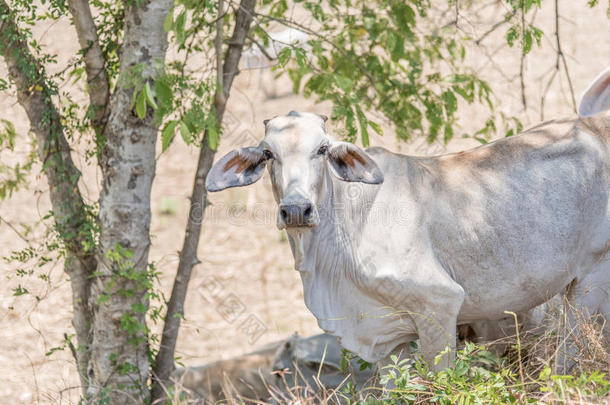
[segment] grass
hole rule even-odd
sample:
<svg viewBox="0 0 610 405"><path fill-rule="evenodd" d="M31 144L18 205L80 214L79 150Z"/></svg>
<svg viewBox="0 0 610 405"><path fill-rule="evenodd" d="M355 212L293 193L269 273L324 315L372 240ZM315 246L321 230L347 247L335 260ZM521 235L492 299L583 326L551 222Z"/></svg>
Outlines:
<svg viewBox="0 0 610 405"><path fill-rule="evenodd" d="M578 350L574 358L576 362L570 374L560 375L553 373L553 366L561 343L561 316L556 314L541 331L517 334L494 343L508 348L503 355L499 356L493 352L493 346L465 342L464 346L456 353L456 362L452 368L436 373L432 372L427 365L416 357L403 359L392 356L391 363L381 368L381 377L367 388L357 388L351 383L348 374L342 385L334 389L328 389L319 384L315 387L302 386L281 390L269 386L271 401L249 400L240 396L229 388L224 396L228 399L214 403L251 403L264 404L268 403L301 405L316 404L361 404L365 405L438 404L610 404L610 355L608 343L604 341L601 324L592 320L580 318L579 333L575 338ZM168 403L174 404L203 403L174 396Z"/></svg>

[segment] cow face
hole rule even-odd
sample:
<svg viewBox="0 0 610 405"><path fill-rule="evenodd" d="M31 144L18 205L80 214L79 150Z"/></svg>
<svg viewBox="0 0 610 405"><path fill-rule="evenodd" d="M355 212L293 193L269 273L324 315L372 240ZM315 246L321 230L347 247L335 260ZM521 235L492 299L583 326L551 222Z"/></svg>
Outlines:
<svg viewBox="0 0 610 405"><path fill-rule="evenodd" d="M279 229L296 230L302 231L317 226L319 222L318 207L323 204L325 195L328 191L326 183L328 171L342 181L376 184L383 182L383 175L377 165L364 151L352 144L343 142L335 142L326 134L325 125L326 117L311 113L301 113L292 110L288 115L280 116L265 121L265 137L257 147L247 147L234 150L219 160L212 168L207 176L206 185L208 191L219 191L226 188L249 185L260 179L266 166L269 170L275 198L278 204L277 225Z"/></svg>

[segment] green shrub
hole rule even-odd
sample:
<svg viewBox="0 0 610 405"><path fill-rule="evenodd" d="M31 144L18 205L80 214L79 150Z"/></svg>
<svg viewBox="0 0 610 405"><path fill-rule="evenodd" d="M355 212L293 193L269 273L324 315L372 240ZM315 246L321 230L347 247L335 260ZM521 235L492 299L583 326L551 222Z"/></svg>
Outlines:
<svg viewBox="0 0 610 405"><path fill-rule="evenodd" d="M466 343L465 347L457 352L455 366L447 370L436 373L430 370L426 363L417 357L404 359L391 356L392 363L382 368L380 382L383 389L355 392L353 387L343 387L343 397L349 404L382 405L399 404L505 404L554 403L585 403L589 404L608 403L610 399L610 381L607 373L596 371L584 372L577 376L571 375L554 375L548 366L534 376L520 373L517 364L509 365L506 359L500 358L481 345Z"/></svg>

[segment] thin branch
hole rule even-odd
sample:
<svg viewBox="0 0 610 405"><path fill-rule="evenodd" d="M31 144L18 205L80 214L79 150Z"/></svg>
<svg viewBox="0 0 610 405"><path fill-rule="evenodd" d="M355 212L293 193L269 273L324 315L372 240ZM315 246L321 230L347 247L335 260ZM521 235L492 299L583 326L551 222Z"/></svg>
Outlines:
<svg viewBox="0 0 610 405"><path fill-rule="evenodd" d="M254 44L257 46L257 47L261 52L269 61L273 61L277 59L277 58L272 57L267 51L263 45L259 43L256 39L249 35L246 37Z"/></svg>
<svg viewBox="0 0 610 405"><path fill-rule="evenodd" d="M373 88L376 88L377 83L375 78L371 74L362 64L352 57L342 48L326 37L315 31L297 22L259 13L255 13L258 17L262 17L289 27L295 28L315 37L328 44L352 62L368 80Z"/></svg>
<svg viewBox="0 0 610 405"><path fill-rule="evenodd" d="M78 363L78 358L77 351L74 345L69 338L66 332L63 335L66 342L76 363Z"/></svg>
<svg viewBox="0 0 610 405"><path fill-rule="evenodd" d="M515 14L517 10L512 10L511 13L502 20L497 22L494 24L484 33L477 39L473 42L477 45L480 45L482 41L500 27L507 23Z"/></svg>
<svg viewBox="0 0 610 405"><path fill-rule="evenodd" d="M544 122L544 110L546 99L547 94L551 87L553 82L557 75L558 69L553 69L553 72L545 88L541 97L540 104L540 120Z"/></svg>
<svg viewBox="0 0 610 405"><path fill-rule="evenodd" d="M224 0L218 0L218 17L216 23L216 36L214 40L214 44L216 57L217 85L219 89L223 89L223 55L222 51L224 18L220 18L223 16ZM215 104L218 105L225 103L225 96L224 91L216 91L215 96Z"/></svg>
<svg viewBox="0 0 610 405"><path fill-rule="evenodd" d="M26 237L9 222L5 219L0 216L0 224L3 223L5 224L14 231L17 235L21 239L25 242L29 244L30 242L28 238Z"/></svg>
<svg viewBox="0 0 610 405"><path fill-rule="evenodd" d="M522 0L520 5L521 7L520 18L521 16L521 33L522 51L520 57L520 69L519 73L522 103L523 109L526 110L527 108L527 104L525 90L525 77L524 66L525 58L526 54L523 48L525 45L525 28L526 30L525 21L525 4L524 0Z"/></svg>
<svg viewBox="0 0 610 405"><path fill-rule="evenodd" d="M547 94L551 87L561 68L562 63L565 71L569 87L572 104L572 109L576 114L576 101L574 91L565 56L561 47L559 17L559 9L558 0L555 0L554 4L555 32L556 54L556 58L553 72L546 86L541 98L540 111L541 120L544 120L544 108Z"/></svg>
<svg viewBox="0 0 610 405"><path fill-rule="evenodd" d="M200 150L199 158L190 199L191 205L178 267L172 291L168 305L160 346L153 369L152 402L165 399L165 389L172 385L169 378L175 367L174 362L175 349L181 320L184 313L184 303L193 267L200 262L197 257L197 253L201 231L203 216L208 203L205 185L205 180L213 162L215 151L210 148L204 133ZM233 80L239 71L238 67L242 52L253 18L256 0L242 0L236 13L234 30L227 49L222 66L222 87L217 87L216 93L223 92L222 96L215 94L215 101L223 101L214 105L216 122L220 125L222 121Z"/></svg>
<svg viewBox="0 0 610 405"><path fill-rule="evenodd" d="M110 92L107 72L105 68L105 58L99 43L97 28L94 22L89 5L88 0L69 0L69 9L72 15L78 38L84 57L85 67L87 78L87 90L89 94L90 104L92 111L92 123L97 135L101 134L105 125L108 115L108 104Z"/></svg>
<svg viewBox="0 0 610 405"><path fill-rule="evenodd" d="M574 114L577 112L576 101L573 87L571 78L569 72L566 59L561 47L560 35L559 18L559 11L558 0L555 0L555 29L556 27L555 35L556 39L557 49L558 58L562 61L565 71L570 91L571 98L573 110Z"/></svg>

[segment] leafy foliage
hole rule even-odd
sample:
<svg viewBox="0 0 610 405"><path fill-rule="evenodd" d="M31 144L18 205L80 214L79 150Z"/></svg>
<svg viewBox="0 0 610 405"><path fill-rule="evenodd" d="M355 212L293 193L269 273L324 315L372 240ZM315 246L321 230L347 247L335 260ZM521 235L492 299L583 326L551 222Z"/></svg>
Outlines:
<svg viewBox="0 0 610 405"><path fill-rule="evenodd" d="M90 5L95 9L94 18L98 31L100 46L104 54L107 73L111 84L115 84L118 77L120 64L119 63L119 49L122 42L122 37L124 25L125 2L118 0L103 1L101 0L91 0Z"/></svg>
<svg viewBox="0 0 610 405"><path fill-rule="evenodd" d="M36 153L35 144L33 141L28 154L27 154L25 162L18 162L12 165L8 164L0 163L0 201L11 196L13 192L26 182L26 176L31 170L36 158ZM0 119L0 150L5 152L7 151L14 152L16 141L18 136L13 123L5 119Z"/></svg>
<svg viewBox="0 0 610 405"><path fill-rule="evenodd" d="M157 79L154 88L159 106L156 110L156 118L163 123L161 134L163 152L169 147L178 131L186 144L197 144L205 131L209 147L215 150L218 146L220 134L220 124L215 120L214 93L216 85L213 69L202 72L192 71L188 63L190 57L211 48L214 28L214 20L221 17L228 21L233 17L229 14L218 16L217 2L200 2L185 0L176 3L175 8L166 18L163 28L172 36L182 56L166 65L166 75Z"/></svg>
<svg viewBox="0 0 610 405"><path fill-rule="evenodd" d="M348 386L341 390L344 398L351 403L392 405L401 404L435 403L448 405L455 404L479 404L540 403L543 397L551 401L555 400L566 403L575 398L592 403L601 403L608 399L610 394L610 381L607 374L600 371L584 372L576 376L570 375L553 375L549 366L545 367L535 376L528 376L524 382L505 360L498 357L483 346L467 343L465 347L457 352L455 366L444 371L436 373L430 371L426 363L417 358L400 359L391 355L391 363L381 370L381 385L386 387L381 395L374 391L368 392L360 392ZM348 354L349 359L354 355Z"/></svg>
<svg viewBox="0 0 610 405"><path fill-rule="evenodd" d="M295 91L301 91L306 96L315 96L320 100L330 100L333 105L332 118L345 124L345 138L353 142L359 133L364 146L368 146L370 130L382 135L380 119L391 123L400 139L406 140L416 136L424 136L431 142L441 136L445 143L452 138L456 130L456 115L460 100L469 104L480 101L494 112L490 86L465 66L467 38L462 38L454 26L439 26L437 20L428 14L430 3L424 0L397 1L393 0L360 1L342 0L330 1L327 8L314 1L300 0L304 8L309 11L314 22L310 28L289 20L284 20L282 14L286 8L279 3L267 1L270 10L267 18L307 32L312 38L305 47L295 46L284 48L278 56L277 71L290 75ZM266 37L266 31L262 28L258 30L259 36ZM491 134L491 128L483 128L482 133ZM372 112L377 112L381 117L371 118Z"/></svg>
<svg viewBox="0 0 610 405"><path fill-rule="evenodd" d="M539 46L542 38L543 32L541 29L526 21L526 14L535 6L539 8L541 5L541 0L508 0L509 5L513 9L513 13L507 15L506 19L511 22L511 25L507 32L506 37L507 43L512 47L518 39L520 41L523 55L528 54L531 50L534 43ZM517 15L521 16L516 22L514 17Z"/></svg>

